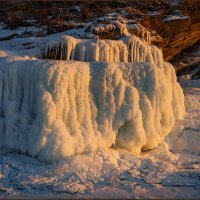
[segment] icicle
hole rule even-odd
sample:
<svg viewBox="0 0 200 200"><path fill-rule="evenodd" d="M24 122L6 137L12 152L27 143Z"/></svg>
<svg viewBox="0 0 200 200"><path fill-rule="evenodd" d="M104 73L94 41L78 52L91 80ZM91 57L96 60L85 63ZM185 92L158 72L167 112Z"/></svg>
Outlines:
<svg viewBox="0 0 200 200"><path fill-rule="evenodd" d="M147 43L142 41L142 40L135 36L127 36L118 41L112 40L99 40L91 39L85 40L77 39L67 36L59 40L48 43L45 49L45 58L51 58L56 59L59 57L57 52L60 52L60 58L63 59L69 60L88 61L86 62L94 61L125 62L129 61L130 62L153 62L157 65L161 67L162 63L162 52L156 47L147 45ZM147 32L143 31L142 33L143 35ZM148 34L145 36L149 37Z"/></svg>

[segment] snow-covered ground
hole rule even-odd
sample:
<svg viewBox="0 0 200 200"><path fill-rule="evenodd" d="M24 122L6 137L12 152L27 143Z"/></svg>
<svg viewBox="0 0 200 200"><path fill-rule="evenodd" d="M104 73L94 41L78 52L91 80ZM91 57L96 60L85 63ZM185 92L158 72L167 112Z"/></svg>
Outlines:
<svg viewBox="0 0 200 200"><path fill-rule="evenodd" d="M199 147L200 121L200 80L195 81L187 79L181 82L184 87L186 111L187 111L186 118L176 126L172 134L154 150L143 153L139 156L135 156L130 153L123 150L107 149L109 150L100 150L96 153L92 153L77 155L62 161L50 164L39 161L26 155L18 154L9 150L1 151L0 160L0 192L1 198L20 197L48 197L83 198L141 198L200 198L200 151Z"/></svg>

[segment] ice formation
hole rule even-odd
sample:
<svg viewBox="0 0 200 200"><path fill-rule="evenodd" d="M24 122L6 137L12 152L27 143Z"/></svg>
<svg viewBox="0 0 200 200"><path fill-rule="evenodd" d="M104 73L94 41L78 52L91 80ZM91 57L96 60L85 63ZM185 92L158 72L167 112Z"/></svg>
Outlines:
<svg viewBox="0 0 200 200"><path fill-rule="evenodd" d="M126 21L123 19L119 19L118 17L118 19L114 24L113 21L109 24L100 24L100 26L92 26L92 31L95 35L99 36L104 35L102 34L108 35L113 32L115 32L115 36L114 37L119 39L122 37L130 35L130 32L137 36L138 37L142 40L147 42L149 45L154 41L162 40L162 38L158 35L154 35L155 33L149 31L139 23L130 24ZM119 21L123 21L123 23L122 23Z"/></svg>
<svg viewBox="0 0 200 200"><path fill-rule="evenodd" d="M44 53L44 58L50 58L62 60L74 60L90 62L93 61L119 62L152 62L152 59L160 60L160 62L163 62L161 53L159 49L149 45L145 42L144 42L136 36L128 36L124 37L120 40L109 40L89 39L85 40L81 39L76 39L72 37L68 36L62 36L54 41L50 41L46 46ZM152 55L153 52L156 55Z"/></svg>
<svg viewBox="0 0 200 200"><path fill-rule="evenodd" d="M172 65L163 61L162 53L156 46L150 46L135 36L127 36L118 41L106 40L81 40L66 36L57 41L51 41L47 46L45 56L64 60L19 60L5 57L1 58L0 75L0 147L7 147L17 149L23 152L47 161L58 160L78 153L94 151L100 148L116 147L126 149L134 153L140 153L141 149L145 150L154 148L172 129L176 121L182 118L184 114L184 100L182 90L176 80L176 75Z"/></svg>

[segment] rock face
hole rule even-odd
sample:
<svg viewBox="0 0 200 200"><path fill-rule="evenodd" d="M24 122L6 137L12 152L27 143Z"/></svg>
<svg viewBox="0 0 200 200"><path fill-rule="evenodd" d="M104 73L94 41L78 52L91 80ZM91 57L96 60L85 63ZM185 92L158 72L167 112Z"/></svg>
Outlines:
<svg viewBox="0 0 200 200"><path fill-rule="evenodd" d="M163 38L162 42L156 43L154 44L162 48L165 61L169 60L180 53L180 52L194 44L200 40L200 1L196 0L183 0L176 5L172 5L171 9L163 16L159 15L150 17L143 20L141 22L144 26L157 31L158 34Z"/></svg>
<svg viewBox="0 0 200 200"><path fill-rule="evenodd" d="M172 59L170 61L173 65L176 71L177 75L194 74L190 72L192 71L195 72L199 70L200 70L200 41L183 51Z"/></svg>
<svg viewBox="0 0 200 200"><path fill-rule="evenodd" d="M170 60L172 58L183 50L192 45L200 40L200 23L196 23L198 24L195 24L187 26L187 30L186 30L183 32L178 34L174 33L170 38L165 38L163 43L162 45L164 57L166 61Z"/></svg>
<svg viewBox="0 0 200 200"><path fill-rule="evenodd" d="M200 69L198 72L194 74L191 78L193 80L200 79Z"/></svg>
<svg viewBox="0 0 200 200"><path fill-rule="evenodd" d="M178 54L182 51L200 40L200 23L191 24L188 19L187 21L181 21L177 20L179 21L170 22L169 24L165 24L166 28L170 27L170 32L165 31L167 32L166 36L162 42L161 46L163 50L164 58L167 62L169 60Z"/></svg>

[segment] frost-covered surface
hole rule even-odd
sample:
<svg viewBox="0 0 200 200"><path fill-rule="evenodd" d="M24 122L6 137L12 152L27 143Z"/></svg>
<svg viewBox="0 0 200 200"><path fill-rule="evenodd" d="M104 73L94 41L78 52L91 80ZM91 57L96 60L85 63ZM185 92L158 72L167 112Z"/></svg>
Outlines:
<svg viewBox="0 0 200 200"><path fill-rule="evenodd" d="M39 197L43 198L52 197L56 198L60 197L71 198L161 198L173 198L188 199L200 197L200 182L199 178L200 172L200 162L199 139L200 115L199 117L200 108L198 104L194 103L194 108L186 106L187 116L181 125L176 127L172 136L171 141L164 142L155 149L139 156L135 156L128 152L111 149L105 150L102 149L95 153L91 153L79 155L66 159L58 163L49 164L36 160L36 159L7 150L1 151L0 160L0 194L2 198L9 198L14 196L19 198L24 197ZM193 102L191 98L200 99L200 94L199 92L200 84L199 80L199 86L185 87L184 91L186 99L185 103ZM191 148L195 148L195 153L191 153ZM185 128L184 132L177 130L182 130L182 124ZM191 135L188 138L184 135ZM188 80L184 82L192 82ZM192 137L196 134L196 137Z"/></svg>

